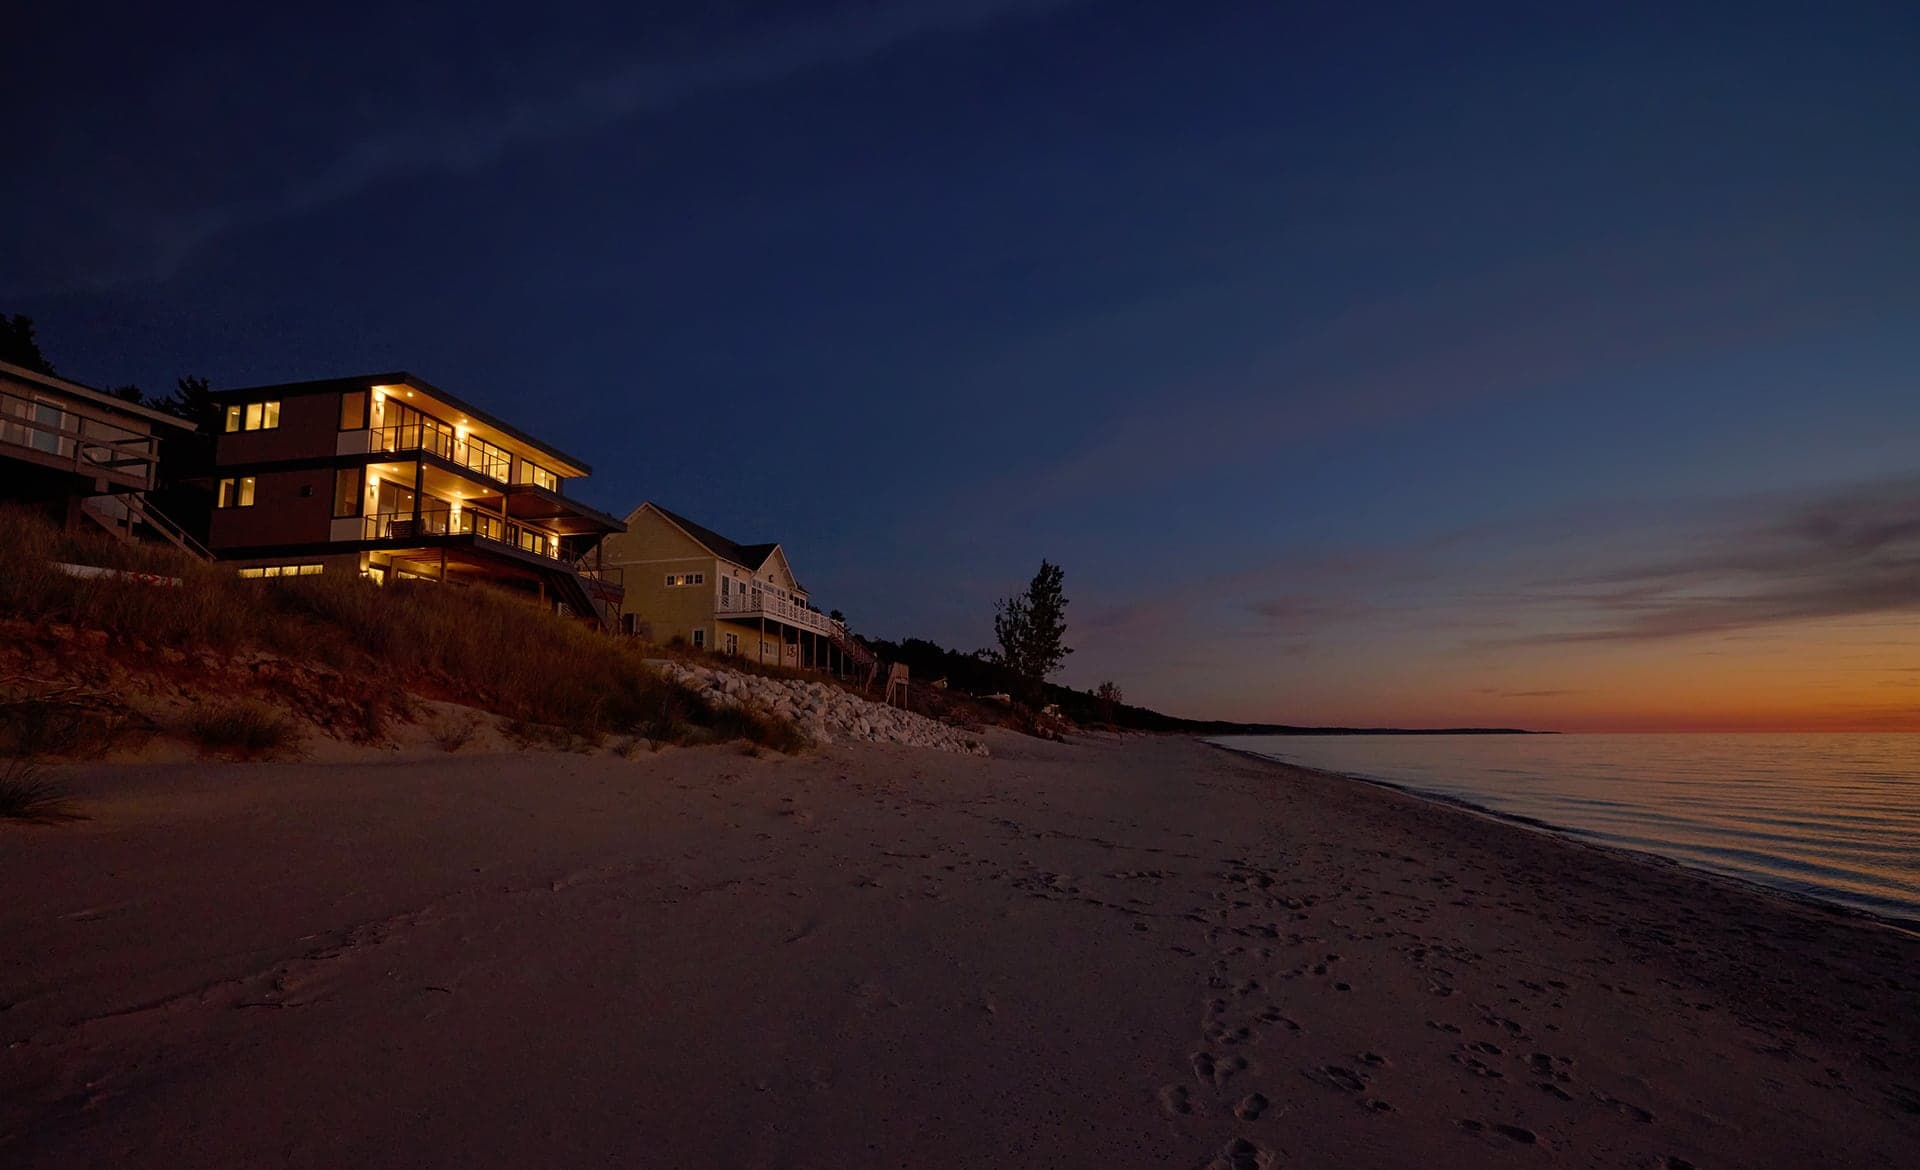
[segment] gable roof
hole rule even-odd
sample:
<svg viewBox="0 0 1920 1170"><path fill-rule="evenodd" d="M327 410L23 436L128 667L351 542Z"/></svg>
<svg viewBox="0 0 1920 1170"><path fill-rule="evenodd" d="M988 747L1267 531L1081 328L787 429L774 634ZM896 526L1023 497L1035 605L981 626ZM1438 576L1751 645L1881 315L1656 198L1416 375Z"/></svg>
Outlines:
<svg viewBox="0 0 1920 1170"><path fill-rule="evenodd" d="M715 555L758 572L777 551L784 555L778 542L740 544L709 529L650 500L641 507L651 507ZM795 580L795 588L803 593L807 591ZM790 565L787 573L792 576Z"/></svg>
<svg viewBox="0 0 1920 1170"><path fill-rule="evenodd" d="M649 502L648 506L652 507L715 555L757 571L778 547L777 543L742 545L655 503Z"/></svg>

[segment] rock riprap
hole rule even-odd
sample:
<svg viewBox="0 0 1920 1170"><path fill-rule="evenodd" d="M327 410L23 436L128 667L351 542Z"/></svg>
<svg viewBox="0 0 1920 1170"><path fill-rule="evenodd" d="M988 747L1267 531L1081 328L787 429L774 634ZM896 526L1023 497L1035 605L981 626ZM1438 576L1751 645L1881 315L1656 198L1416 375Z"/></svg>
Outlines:
<svg viewBox="0 0 1920 1170"><path fill-rule="evenodd" d="M823 744L862 742L893 743L984 756L989 751L978 738L932 719L902 709L864 700L837 686L813 680L772 678L704 666L664 661L655 664L668 677L696 691L716 705L756 708L790 720L812 739Z"/></svg>

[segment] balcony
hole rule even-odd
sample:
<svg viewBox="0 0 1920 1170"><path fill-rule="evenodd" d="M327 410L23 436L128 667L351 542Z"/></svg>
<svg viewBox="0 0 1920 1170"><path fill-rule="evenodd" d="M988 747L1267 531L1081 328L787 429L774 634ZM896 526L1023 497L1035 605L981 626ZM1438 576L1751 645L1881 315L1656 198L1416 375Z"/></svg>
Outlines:
<svg viewBox="0 0 1920 1170"><path fill-rule="evenodd" d="M813 609L765 591L741 591L716 597L714 616L727 620L758 620L762 618L781 622L831 638L847 640L844 625Z"/></svg>
<svg viewBox="0 0 1920 1170"><path fill-rule="evenodd" d="M363 540L400 540L457 535L471 535L487 541L510 546L521 552L565 563L556 534L507 520L502 517L469 506L462 509L456 520L450 507L423 507L417 517L412 511L378 512L365 515Z"/></svg>
<svg viewBox="0 0 1920 1170"><path fill-rule="evenodd" d="M79 475L103 479L114 485L139 489L151 488L158 461L158 438L130 430L75 404L51 402L0 392L0 452Z"/></svg>
<svg viewBox="0 0 1920 1170"><path fill-rule="evenodd" d="M509 484L511 461L508 451L496 445L476 438L461 439L454 432L429 424L416 422L399 425L371 428L369 432L369 450L378 453L399 453L424 452L503 485Z"/></svg>

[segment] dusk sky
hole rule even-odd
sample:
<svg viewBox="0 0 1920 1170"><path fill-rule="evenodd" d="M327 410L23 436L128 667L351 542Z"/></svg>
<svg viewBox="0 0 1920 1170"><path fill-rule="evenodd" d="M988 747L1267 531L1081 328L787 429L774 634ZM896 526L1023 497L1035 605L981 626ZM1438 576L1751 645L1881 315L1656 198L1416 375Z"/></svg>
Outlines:
<svg viewBox="0 0 1920 1170"><path fill-rule="evenodd" d="M618 515L650 498L743 541L781 540L815 599L871 634L986 646L994 598L1021 589L1043 556L1066 567L1073 686L1117 679L1129 700L1184 715L1295 722L1516 725L1567 729L1920 728L1920 9L1906 5L1392 6L927 0L917 3L242 7L198 16L159 5L35 5L9 17L10 164L0 176L0 311L30 315L61 374L163 392L183 372L232 386L404 368L581 456L596 472L576 493Z"/></svg>

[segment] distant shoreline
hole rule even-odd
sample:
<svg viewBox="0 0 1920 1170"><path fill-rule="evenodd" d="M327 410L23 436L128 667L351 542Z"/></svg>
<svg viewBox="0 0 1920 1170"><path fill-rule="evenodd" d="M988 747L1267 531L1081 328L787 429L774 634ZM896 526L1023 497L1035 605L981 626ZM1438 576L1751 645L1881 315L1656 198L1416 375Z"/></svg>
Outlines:
<svg viewBox="0 0 1920 1170"><path fill-rule="evenodd" d="M1510 728L1434 728L1308 727L1282 725L1200 723L1192 733L1202 735L1342 736L1357 735L1411 736L1544 735L1558 735L1559 731Z"/></svg>

